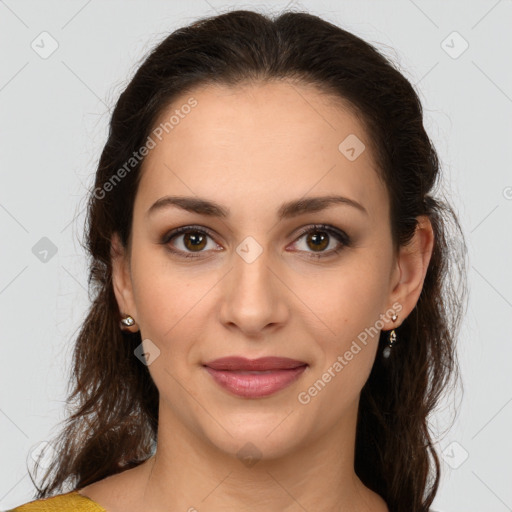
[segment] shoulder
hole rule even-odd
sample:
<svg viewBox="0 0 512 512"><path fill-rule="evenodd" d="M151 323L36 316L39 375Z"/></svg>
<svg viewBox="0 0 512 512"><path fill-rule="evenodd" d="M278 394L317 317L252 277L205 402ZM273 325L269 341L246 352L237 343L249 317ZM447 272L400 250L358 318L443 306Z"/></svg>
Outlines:
<svg viewBox="0 0 512 512"><path fill-rule="evenodd" d="M80 494L75 490L70 492L61 494L51 497L32 501L5 512L92 512L106 512L105 509L92 500Z"/></svg>

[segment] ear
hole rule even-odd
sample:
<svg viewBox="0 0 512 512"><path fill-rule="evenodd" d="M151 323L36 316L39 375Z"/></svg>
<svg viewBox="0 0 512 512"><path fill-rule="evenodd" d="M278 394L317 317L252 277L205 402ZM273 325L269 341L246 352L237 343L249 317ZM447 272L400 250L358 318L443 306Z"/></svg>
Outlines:
<svg viewBox="0 0 512 512"><path fill-rule="evenodd" d="M121 241L117 232L112 235L111 244L112 284L120 312L122 317L129 315L133 317L135 321L134 325L128 327L124 325L123 330L127 330L131 332L137 332L139 329L137 325L137 313L133 296L129 256Z"/></svg>
<svg viewBox="0 0 512 512"><path fill-rule="evenodd" d="M394 274L394 279L393 288L390 296L391 304L397 303L403 306L401 310L396 308L398 318L396 322L389 321L389 330L398 327L405 319L415 307L421 293L424 281L430 261L434 245L434 235L431 223L429 217L424 215L417 218L418 223L414 235L408 244L400 248L396 264L397 268Z"/></svg>

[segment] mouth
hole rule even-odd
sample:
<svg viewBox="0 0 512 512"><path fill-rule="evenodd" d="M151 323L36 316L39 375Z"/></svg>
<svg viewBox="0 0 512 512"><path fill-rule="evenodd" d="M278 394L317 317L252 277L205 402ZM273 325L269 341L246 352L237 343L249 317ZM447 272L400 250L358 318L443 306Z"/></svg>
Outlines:
<svg viewBox="0 0 512 512"><path fill-rule="evenodd" d="M300 377L309 365L304 362L288 358L276 357L268 357L251 360L242 357L234 356L214 360L204 364L204 368L218 385L223 389L236 396L247 398L259 398L272 395L287 387Z"/></svg>

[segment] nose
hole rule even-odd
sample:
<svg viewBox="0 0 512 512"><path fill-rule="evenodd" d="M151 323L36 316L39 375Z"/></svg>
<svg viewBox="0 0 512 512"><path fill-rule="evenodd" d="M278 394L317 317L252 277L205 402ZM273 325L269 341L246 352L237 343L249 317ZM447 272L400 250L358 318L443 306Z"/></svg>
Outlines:
<svg viewBox="0 0 512 512"><path fill-rule="evenodd" d="M222 298L221 296L220 318L223 324L231 329L237 328L248 337L260 337L283 326L289 317L289 307L287 301L290 292L287 288L275 262L269 261L268 252L264 250L253 260L237 253L233 255L233 268L223 281Z"/></svg>

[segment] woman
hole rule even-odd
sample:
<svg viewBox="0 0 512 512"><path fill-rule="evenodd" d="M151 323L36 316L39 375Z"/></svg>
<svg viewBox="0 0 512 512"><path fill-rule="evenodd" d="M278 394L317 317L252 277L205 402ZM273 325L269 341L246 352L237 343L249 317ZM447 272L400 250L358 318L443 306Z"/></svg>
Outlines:
<svg viewBox="0 0 512 512"><path fill-rule="evenodd" d="M440 466L427 418L457 372L455 341L465 295L448 278L457 270L466 277L451 240L465 241L452 208L433 196L439 169L438 157L423 127L422 106L411 84L374 48L357 37L311 14L286 12L274 20L251 11L235 11L199 21L168 36L143 62L116 105L89 202L87 243L92 259L90 272L95 298L77 340L74 358L74 389L68 400L76 406L52 447L58 455L51 463L35 500L14 510L106 510L110 512L198 510L427 512L439 488Z"/></svg>

